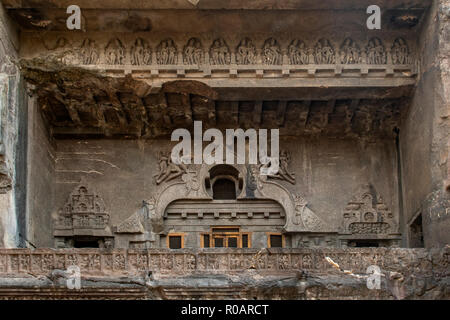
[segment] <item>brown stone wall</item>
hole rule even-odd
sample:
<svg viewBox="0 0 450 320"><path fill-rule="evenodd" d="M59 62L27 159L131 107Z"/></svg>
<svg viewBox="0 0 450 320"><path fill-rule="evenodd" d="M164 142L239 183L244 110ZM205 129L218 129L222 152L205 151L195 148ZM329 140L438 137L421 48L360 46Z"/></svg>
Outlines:
<svg viewBox="0 0 450 320"><path fill-rule="evenodd" d="M53 223L51 215L54 206L55 186L55 164L56 166L54 141L49 136L41 115L38 109L38 105L35 99L31 99L29 103L29 109L28 114L29 118L28 127L28 157L27 162L28 166L27 175L27 212L28 218L27 223L29 240L34 246L41 247L53 247L54 242L51 232Z"/></svg>
<svg viewBox="0 0 450 320"><path fill-rule="evenodd" d="M448 156L450 101L449 91L448 87L450 82L448 61L449 57L449 35L450 31L449 16L450 1L434 1L423 27L419 42L421 53L420 74L410 109L402 126L400 134L403 186L403 198L404 224L409 225L417 215L421 213L424 226L424 238L426 247L441 246L450 243L450 217L448 180L449 176L448 165L449 161Z"/></svg>

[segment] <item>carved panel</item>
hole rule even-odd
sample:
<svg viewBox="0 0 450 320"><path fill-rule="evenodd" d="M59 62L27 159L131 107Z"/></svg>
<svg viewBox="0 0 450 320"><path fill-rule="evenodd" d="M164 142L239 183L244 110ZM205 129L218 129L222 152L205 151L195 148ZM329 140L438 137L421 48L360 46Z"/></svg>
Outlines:
<svg viewBox="0 0 450 320"><path fill-rule="evenodd" d="M265 41L263 48L264 63L270 65L281 65L282 63L282 56L280 47L276 39L272 38L270 38Z"/></svg>
<svg viewBox="0 0 450 320"><path fill-rule="evenodd" d="M103 199L85 184L81 184L72 192L63 208L59 210L58 218L55 222L55 230L71 230L73 235L78 234L77 229L87 229L105 231L109 234L109 223L110 217L106 210L106 209Z"/></svg>
<svg viewBox="0 0 450 320"><path fill-rule="evenodd" d="M83 65L93 65L98 63L100 55L99 56L99 51L94 40L89 39L85 39L82 44L80 51L80 59Z"/></svg>
<svg viewBox="0 0 450 320"><path fill-rule="evenodd" d="M247 38L243 38L245 39L241 40L237 48L236 53L236 63L242 65L256 64L256 48L253 44L251 39Z"/></svg>
<svg viewBox="0 0 450 320"><path fill-rule="evenodd" d="M295 39L290 44L288 48L288 52L290 64L295 65L301 65L308 64L309 62L309 49L307 48L305 43L301 40Z"/></svg>
<svg viewBox="0 0 450 320"><path fill-rule="evenodd" d="M406 42L403 38L397 38L394 42L392 47L391 49L392 63L395 64L408 64L412 63L411 53L410 52L408 46Z"/></svg>
<svg viewBox="0 0 450 320"><path fill-rule="evenodd" d="M364 239L364 235L385 235L392 234L397 232L397 225L395 221L393 213L388 209L379 195L377 197L375 190L369 186L364 186L363 191L355 196L347 205L343 214L343 233L355 235L361 235Z"/></svg>
<svg viewBox="0 0 450 320"><path fill-rule="evenodd" d="M190 38L185 46L183 50L183 60L184 64L189 65L196 65L203 64L204 62L204 53L203 48L201 42L198 38Z"/></svg>
<svg viewBox="0 0 450 320"><path fill-rule="evenodd" d="M162 65L177 64L178 60L178 52L173 40L169 38L161 41L157 48L156 59L157 57L157 64Z"/></svg>
<svg viewBox="0 0 450 320"><path fill-rule="evenodd" d="M141 38L137 38L133 46L131 48L131 64L134 65L147 65L151 64L152 60L152 53L151 49L149 45L146 41Z"/></svg>
<svg viewBox="0 0 450 320"><path fill-rule="evenodd" d="M125 49L121 41L117 38L110 40L105 49L105 55L106 61L108 64L115 65L121 65L125 63Z"/></svg>
<svg viewBox="0 0 450 320"><path fill-rule="evenodd" d="M342 44L340 48L340 63L343 64L357 64L362 62L361 51L357 43L350 38L346 38Z"/></svg>
<svg viewBox="0 0 450 320"><path fill-rule="evenodd" d="M332 45L328 39L321 38L316 44L314 49L315 59L315 63L318 64L334 64L336 59L335 58L335 51Z"/></svg>
<svg viewBox="0 0 450 320"><path fill-rule="evenodd" d="M210 51L210 63L213 65L225 65L230 64L231 60L231 57L229 48L224 39L220 38L215 40L211 46Z"/></svg>
<svg viewBox="0 0 450 320"><path fill-rule="evenodd" d="M376 37L370 39L366 48L366 55L367 59L366 63L369 64L386 64L387 62L387 56L385 47L380 39Z"/></svg>

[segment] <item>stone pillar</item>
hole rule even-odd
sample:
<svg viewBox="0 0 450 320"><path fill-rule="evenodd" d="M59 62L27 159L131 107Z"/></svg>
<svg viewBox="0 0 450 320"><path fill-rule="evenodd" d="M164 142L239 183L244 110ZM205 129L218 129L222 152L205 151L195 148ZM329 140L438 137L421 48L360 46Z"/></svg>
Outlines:
<svg viewBox="0 0 450 320"><path fill-rule="evenodd" d="M25 92L18 69L14 63L18 57L19 40L17 31L7 16L4 9L0 3L0 125L0 247L14 248L26 246L26 221L25 217L26 173L26 128L24 132L20 132L26 122L27 111L20 108L25 106Z"/></svg>

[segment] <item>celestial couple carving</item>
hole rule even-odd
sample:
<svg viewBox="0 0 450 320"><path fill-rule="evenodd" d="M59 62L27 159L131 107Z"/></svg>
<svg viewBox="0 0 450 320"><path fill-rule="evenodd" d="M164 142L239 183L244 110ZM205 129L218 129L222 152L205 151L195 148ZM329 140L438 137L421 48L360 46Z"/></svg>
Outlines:
<svg viewBox="0 0 450 320"><path fill-rule="evenodd" d="M358 45L350 38L346 38L343 43L340 49L340 63L343 64L357 64L361 62L361 51Z"/></svg>
<svg viewBox="0 0 450 320"><path fill-rule="evenodd" d="M252 42L249 38L244 38L239 44L237 48L236 59L237 64L244 65L255 64L256 62L256 49Z"/></svg>
<svg viewBox="0 0 450 320"><path fill-rule="evenodd" d="M183 59L184 64L189 65L196 65L203 64L204 60L204 54L202 45L199 39L195 38L191 38L188 42L184 48L183 53Z"/></svg>
<svg viewBox="0 0 450 320"><path fill-rule="evenodd" d="M269 174L268 177L273 179L277 179L286 181L292 184L295 184L295 174L290 172L288 168L291 160L291 157L289 151L285 150L281 150L279 157L279 168L277 173L275 174ZM270 167L270 161L269 163L260 165L260 168L266 168Z"/></svg>
<svg viewBox="0 0 450 320"><path fill-rule="evenodd" d="M178 59L177 58L177 49L172 39L166 39L162 41L161 41L157 48L157 52L156 56L158 64L162 65L177 64Z"/></svg>
<svg viewBox="0 0 450 320"><path fill-rule="evenodd" d="M117 39L112 39L108 44L105 49L105 52L106 62L111 65L120 65L124 64L125 56L125 49L122 43L119 39L115 38Z"/></svg>
<svg viewBox="0 0 450 320"><path fill-rule="evenodd" d="M333 47L328 39L323 39L322 37L316 44L314 49L315 57L315 63L318 64L334 64L335 62L335 52Z"/></svg>
<svg viewBox="0 0 450 320"><path fill-rule="evenodd" d="M151 49L149 45L146 41L141 38L137 38L135 42L131 49L131 64L134 65L147 65L151 64L152 57L152 53Z"/></svg>
<svg viewBox="0 0 450 320"><path fill-rule="evenodd" d="M385 48L382 42L379 38L375 37L371 39L370 38L368 45L366 49L367 61L368 64L386 64L387 62L387 57Z"/></svg>
<svg viewBox="0 0 450 320"><path fill-rule="evenodd" d="M290 63L290 64L295 65L301 65L308 64L309 62L309 51L304 42L300 40L297 39L292 41L288 48L288 52Z"/></svg>
<svg viewBox="0 0 450 320"><path fill-rule="evenodd" d="M213 43L210 50L210 63L213 65L225 65L230 64L231 60L231 57L229 48L225 41L222 39L216 39Z"/></svg>
<svg viewBox="0 0 450 320"><path fill-rule="evenodd" d="M264 63L270 65L281 65L282 63L282 56L279 44L278 43L274 38L270 38L265 41L263 48L264 59Z"/></svg>
<svg viewBox="0 0 450 320"><path fill-rule="evenodd" d="M99 60L99 53L94 40L89 39L85 39L82 44L80 52L81 58L82 63L85 65L90 65L97 64Z"/></svg>
<svg viewBox="0 0 450 320"><path fill-rule="evenodd" d="M394 42L394 43L391 49L392 63L395 64L410 64L411 60L409 50L405 40L402 38L397 38Z"/></svg>

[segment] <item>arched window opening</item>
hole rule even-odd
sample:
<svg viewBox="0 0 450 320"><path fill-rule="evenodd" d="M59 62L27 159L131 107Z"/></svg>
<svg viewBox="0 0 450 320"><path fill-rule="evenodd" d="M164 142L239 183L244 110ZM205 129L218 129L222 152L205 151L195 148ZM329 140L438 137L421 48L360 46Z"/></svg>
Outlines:
<svg viewBox="0 0 450 320"><path fill-rule="evenodd" d="M224 178L220 178L215 181L213 185L213 199L218 200L235 200L236 198L236 187L235 182L229 179Z"/></svg>

